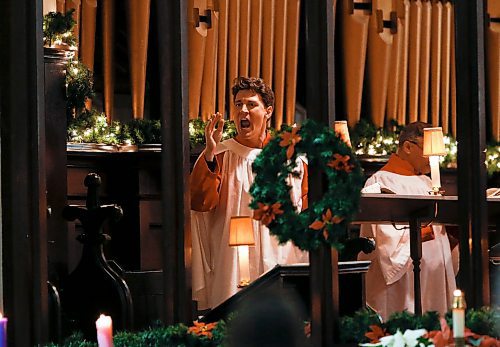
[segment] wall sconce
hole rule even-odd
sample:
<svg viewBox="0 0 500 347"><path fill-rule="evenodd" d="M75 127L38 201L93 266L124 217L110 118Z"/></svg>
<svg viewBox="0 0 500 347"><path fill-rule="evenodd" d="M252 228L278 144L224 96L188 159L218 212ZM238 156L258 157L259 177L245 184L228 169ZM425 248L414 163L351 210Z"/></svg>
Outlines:
<svg viewBox="0 0 500 347"><path fill-rule="evenodd" d="M441 195L445 192L441 188L439 165L439 156L446 155L446 151L444 145L442 127L434 127L432 128L424 128L423 151L423 155L429 158L429 162L431 169L432 191L429 193L432 195Z"/></svg>
<svg viewBox="0 0 500 347"><path fill-rule="evenodd" d="M253 227L253 222L250 216L232 216L230 222L229 246L237 247L240 279L238 286L238 289L249 285L250 281L249 249L249 246L255 245L255 241Z"/></svg>
<svg viewBox="0 0 500 347"><path fill-rule="evenodd" d="M341 121L335 121L334 124L334 129L335 133L339 135L342 140L350 147L352 147L351 145L349 133L348 128L347 121L343 120Z"/></svg>

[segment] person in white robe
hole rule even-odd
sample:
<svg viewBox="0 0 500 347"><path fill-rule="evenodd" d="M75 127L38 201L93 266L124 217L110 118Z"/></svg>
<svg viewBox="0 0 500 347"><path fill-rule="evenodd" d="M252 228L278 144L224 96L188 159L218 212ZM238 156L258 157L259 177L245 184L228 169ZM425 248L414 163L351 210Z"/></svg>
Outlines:
<svg viewBox="0 0 500 347"><path fill-rule="evenodd" d="M369 254L360 253L357 259L373 261L366 275L366 303L378 312L385 321L394 312L406 310L414 313L413 265L410 256L410 244L409 227L400 225L365 225L361 226L360 236L374 238L376 243L376 250ZM387 164L367 180L364 187L369 187L378 184L383 189L387 189L397 194L406 195L428 195L431 188L431 180L425 174L430 172L428 158L423 157L423 129L431 126L421 122L414 122L404 128L400 135L397 154L392 154ZM436 311L443 314L451 307L453 292L456 288L454 266L458 268L457 262L458 256L452 257L449 240L445 228L439 225L433 225L422 229L423 243L422 242L421 277L422 312L431 311ZM458 252L458 248L454 248L454 252Z"/></svg>
<svg viewBox="0 0 500 347"><path fill-rule="evenodd" d="M215 307L238 291L239 273L237 249L229 246L229 225L232 216L253 216L253 211L249 206L251 199L249 191L253 182L252 163L268 140L267 125L273 111L274 95L271 89L259 78L246 78L240 77L232 88L233 99L237 114L235 119L237 134L235 138L221 142L224 119L218 112L207 124L205 131L206 147L197 160L191 174L192 275L193 300L197 301L199 310ZM308 262L308 254L297 249L291 242L280 246L276 239L260 221L253 220L255 246L250 247L250 281L254 280L277 265ZM290 178L292 200L299 210L303 207L307 191L307 165L301 160L297 160L299 177Z"/></svg>

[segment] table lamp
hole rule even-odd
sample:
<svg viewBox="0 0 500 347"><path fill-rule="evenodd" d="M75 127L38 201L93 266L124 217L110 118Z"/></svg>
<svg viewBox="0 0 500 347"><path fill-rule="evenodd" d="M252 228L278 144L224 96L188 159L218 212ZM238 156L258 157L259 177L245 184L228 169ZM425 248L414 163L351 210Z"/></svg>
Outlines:
<svg viewBox="0 0 500 347"><path fill-rule="evenodd" d="M250 281L249 251L249 246L255 245L255 241L253 229L253 223L250 216L232 216L230 222L229 246L237 247L238 255L239 274L240 280L237 288L241 288L249 285Z"/></svg>
<svg viewBox="0 0 500 347"><path fill-rule="evenodd" d="M431 169L432 190L431 190L430 194L435 195L441 195L445 192L441 188L439 165L439 156L446 155L446 151L444 145L442 127L433 127L431 128L424 128L423 149L423 154L425 157L429 157L429 162Z"/></svg>
<svg viewBox="0 0 500 347"><path fill-rule="evenodd" d="M335 121L334 124L334 129L335 133L339 135L342 140L350 147L351 147L351 145L349 133L348 128L347 121L343 120L341 121Z"/></svg>

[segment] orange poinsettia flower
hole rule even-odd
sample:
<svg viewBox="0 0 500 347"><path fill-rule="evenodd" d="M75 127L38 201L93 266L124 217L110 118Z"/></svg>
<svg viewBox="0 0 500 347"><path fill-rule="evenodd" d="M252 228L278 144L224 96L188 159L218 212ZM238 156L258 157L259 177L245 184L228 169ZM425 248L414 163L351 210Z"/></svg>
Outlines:
<svg viewBox="0 0 500 347"><path fill-rule="evenodd" d="M277 215L283 214L284 212L281 208L281 203L275 203L271 205L265 204L259 202L258 205L258 209L254 211L253 218L257 220L260 220L263 224L267 226L275 219Z"/></svg>
<svg viewBox="0 0 500 347"><path fill-rule="evenodd" d="M327 225L332 224L337 224L341 223L344 219L344 217L334 216L329 208L326 212L322 216L322 220L317 220L310 224L309 227L310 228L314 230L319 230L323 229L323 235L326 241L327 238L328 239L329 234L328 233Z"/></svg>
<svg viewBox="0 0 500 347"><path fill-rule="evenodd" d="M481 337L481 339L479 347L500 347L500 340L497 339L489 336L488 336L485 335Z"/></svg>
<svg viewBox="0 0 500 347"><path fill-rule="evenodd" d="M387 334L385 330L381 327L378 325L370 325L369 327L371 331L365 333L365 336L370 339L370 343L376 343L380 342L380 338L386 336Z"/></svg>
<svg viewBox="0 0 500 347"><path fill-rule="evenodd" d="M300 130L300 126L295 126L297 127L293 127L291 132L285 132L281 134L281 138L282 138L281 142L278 144L282 147L288 147L287 150L286 155L287 153L287 159L291 158L294 152L294 147L297 143L301 141L301 136L296 133Z"/></svg>
<svg viewBox="0 0 500 347"><path fill-rule="evenodd" d="M202 322L194 321L193 323L194 325L188 328L188 333L190 333L199 336L205 336L210 339L212 338L212 330L216 328L217 324L217 322L209 323L207 324Z"/></svg>
<svg viewBox="0 0 500 347"><path fill-rule="evenodd" d="M348 173L352 171L353 165L349 164L350 156L348 155L343 156L337 153L336 153L332 156L335 158L331 160L331 161L327 163L328 166L336 170L340 171L344 171Z"/></svg>

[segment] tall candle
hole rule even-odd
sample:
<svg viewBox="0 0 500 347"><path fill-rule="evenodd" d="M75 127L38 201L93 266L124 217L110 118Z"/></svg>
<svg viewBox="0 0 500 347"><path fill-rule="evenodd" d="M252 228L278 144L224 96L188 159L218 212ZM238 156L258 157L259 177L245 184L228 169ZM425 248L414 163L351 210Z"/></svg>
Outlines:
<svg viewBox="0 0 500 347"><path fill-rule="evenodd" d="M99 318L96 322L97 335L98 347L113 347L112 321L111 317L101 314Z"/></svg>
<svg viewBox="0 0 500 347"><path fill-rule="evenodd" d="M0 347L7 347L7 318L2 316L2 314L0 314Z"/></svg>
<svg viewBox="0 0 500 347"><path fill-rule="evenodd" d="M455 345L463 345L464 332L465 326L465 300L462 291L457 289L453 293L454 295L452 311L453 329L453 336L455 340Z"/></svg>

